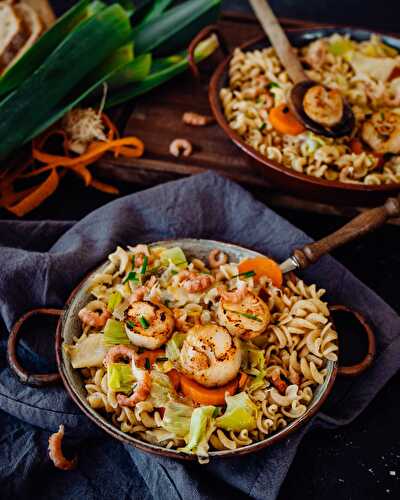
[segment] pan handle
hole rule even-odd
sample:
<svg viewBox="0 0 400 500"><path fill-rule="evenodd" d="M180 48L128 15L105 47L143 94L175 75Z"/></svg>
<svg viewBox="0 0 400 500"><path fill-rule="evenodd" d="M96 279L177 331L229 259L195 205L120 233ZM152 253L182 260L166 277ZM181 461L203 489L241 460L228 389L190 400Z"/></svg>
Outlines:
<svg viewBox="0 0 400 500"><path fill-rule="evenodd" d="M373 361L376 353L376 345L375 336L372 329L365 318L361 313L343 305L333 305L328 308L333 312L340 311L352 314L362 327L367 337L368 347L367 353L363 359L359 363L349 366L338 366L338 375L352 377L359 375L369 368Z"/></svg>
<svg viewBox="0 0 400 500"><path fill-rule="evenodd" d="M305 269L326 254L348 242L355 240L376 229L383 225L389 218L400 216L400 195L395 198L388 198L384 205L366 211L356 217L351 221L335 232L316 242L306 245L301 249L296 249L293 254L297 265L301 269Z"/></svg>
<svg viewBox="0 0 400 500"><path fill-rule="evenodd" d="M7 358L11 370L17 377L21 383L36 387L41 387L58 383L61 380L60 373L44 374L33 374L28 372L19 362L17 356L17 348L19 340L19 335L22 325L31 317L39 314L43 315L58 316L60 317L63 313L63 309L39 308L27 312L16 322L12 329L8 340L7 349Z"/></svg>

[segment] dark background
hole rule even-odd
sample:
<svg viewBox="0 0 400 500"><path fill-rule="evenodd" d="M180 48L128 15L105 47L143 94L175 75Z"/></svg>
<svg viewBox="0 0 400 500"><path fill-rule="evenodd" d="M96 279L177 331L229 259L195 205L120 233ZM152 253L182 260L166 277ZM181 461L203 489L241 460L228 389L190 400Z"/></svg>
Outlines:
<svg viewBox="0 0 400 500"><path fill-rule="evenodd" d="M400 376L398 373L378 395L365 412L350 425L338 431L319 430L308 434L304 439L281 491L280 499L304 498L317 499L363 499L400 498L400 461L399 388ZM400 313L400 228L388 225L373 234L334 253L335 257L350 269L354 274L388 302L396 311ZM400 0L363 1L353 0L276 0L270 2L279 16L370 27L400 32ZM83 188L80 182L71 176L67 176L56 193L38 209L31 213L27 218L34 219L78 220L94 209L113 199L112 197L93 190ZM279 213L314 238L319 238L340 227L345 221L341 218L296 212L286 209L278 209ZM246 0L225 0L223 4L225 9L249 10ZM138 186L118 184L123 195L142 189ZM55 0L54 4L58 14L73 1ZM268 195L259 191L253 191L255 196L268 205ZM0 211L0 218L10 218L4 211Z"/></svg>

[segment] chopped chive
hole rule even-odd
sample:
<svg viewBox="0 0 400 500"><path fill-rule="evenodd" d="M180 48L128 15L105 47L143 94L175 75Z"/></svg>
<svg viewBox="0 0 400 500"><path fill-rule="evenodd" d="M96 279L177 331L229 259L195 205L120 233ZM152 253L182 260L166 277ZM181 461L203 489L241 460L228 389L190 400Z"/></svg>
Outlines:
<svg viewBox="0 0 400 500"><path fill-rule="evenodd" d="M171 274L175 275L178 274L178 271L174 270L171 270Z"/></svg>
<svg viewBox="0 0 400 500"><path fill-rule="evenodd" d="M266 123L264 123L259 127L259 131L263 131L265 129L266 125Z"/></svg>
<svg viewBox="0 0 400 500"><path fill-rule="evenodd" d="M148 371L151 367L149 358L145 358L145 367Z"/></svg>
<svg viewBox="0 0 400 500"><path fill-rule="evenodd" d="M275 88L280 88L280 85L278 83L274 82L270 82L268 85L269 90L270 89Z"/></svg>
<svg viewBox="0 0 400 500"><path fill-rule="evenodd" d="M243 277L248 278L252 277L256 275L256 272L254 270L250 270L250 271L243 272L233 276L232 277L231 279L238 277Z"/></svg>
<svg viewBox="0 0 400 500"><path fill-rule="evenodd" d="M135 265L135 255L132 255L132 266L134 269Z"/></svg>
<svg viewBox="0 0 400 500"><path fill-rule="evenodd" d="M132 271L130 272L129 272L125 279L124 279L122 283L124 284L128 282L128 281L132 281L137 282L139 281L136 275L136 272Z"/></svg>
<svg viewBox="0 0 400 500"><path fill-rule="evenodd" d="M129 320L126 322L127 324L131 329L135 328L136 324L135 326L135 323Z"/></svg>
<svg viewBox="0 0 400 500"><path fill-rule="evenodd" d="M141 325L144 329L146 329L150 326L148 322L144 316L141 316L139 319L139 321Z"/></svg>
<svg viewBox="0 0 400 500"><path fill-rule="evenodd" d="M255 315L241 312L228 309L225 309L226 312L231 312L239 315L240 316L250 319L260 322L262 321L260 318Z"/></svg>
<svg viewBox="0 0 400 500"><path fill-rule="evenodd" d="M143 275L145 274L147 268L148 262L148 257L146 256L144 256L143 263L140 273Z"/></svg>
<svg viewBox="0 0 400 500"><path fill-rule="evenodd" d="M168 361L168 358L166 357L157 357L156 360L157 362L161 362Z"/></svg>
<svg viewBox="0 0 400 500"><path fill-rule="evenodd" d="M215 418L221 415L221 408L219 407L215 407L212 417Z"/></svg>

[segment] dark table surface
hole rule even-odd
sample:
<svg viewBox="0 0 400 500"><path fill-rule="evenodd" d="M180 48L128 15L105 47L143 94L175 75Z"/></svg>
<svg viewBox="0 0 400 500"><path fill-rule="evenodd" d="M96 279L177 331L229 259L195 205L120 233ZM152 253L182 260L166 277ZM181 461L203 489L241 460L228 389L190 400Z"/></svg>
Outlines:
<svg viewBox="0 0 400 500"><path fill-rule="evenodd" d="M363 414L350 425L337 431L315 431L307 435L303 441L281 491L280 499L304 498L321 499L363 499L400 498L400 453L399 396L400 374L398 373L378 395ZM335 257L400 313L400 227L386 226L373 234L334 253ZM400 0L388 0L384 2L351 0L276 0L271 3L281 16L363 25L384 29L398 30ZM26 218L33 219L79 220L91 211L114 198L108 195L83 188L79 181L67 175L56 194ZM340 227L345 221L341 218L302 213L280 208L279 213L314 238L319 238ZM247 1L229 0L224 2L225 8L247 10ZM118 184L123 195L140 190L140 186ZM257 198L268 205L268 195L261 192L253 192ZM58 11L72 2L57 2ZM11 218L4 211L0 211L0 218Z"/></svg>

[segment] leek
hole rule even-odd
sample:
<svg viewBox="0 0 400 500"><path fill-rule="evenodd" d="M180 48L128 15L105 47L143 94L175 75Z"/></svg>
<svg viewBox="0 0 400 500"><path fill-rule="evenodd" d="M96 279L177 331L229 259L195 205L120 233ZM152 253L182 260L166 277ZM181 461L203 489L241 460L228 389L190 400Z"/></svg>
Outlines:
<svg viewBox="0 0 400 500"><path fill-rule="evenodd" d="M186 257L184 253L180 247L174 247L164 250L160 255L161 266L168 266L172 262L175 266L182 267L182 268L187 267L187 261Z"/></svg>
<svg viewBox="0 0 400 500"><path fill-rule="evenodd" d="M203 27L216 21L220 10L221 0L190 0L169 10L163 15L151 21L139 26L133 30L133 41L134 39L137 54L151 52L156 55L164 55L181 49L186 46Z"/></svg>
<svg viewBox="0 0 400 500"><path fill-rule="evenodd" d="M116 291L112 293L108 301L107 308L107 309L109 312L113 312L116 307L121 303L122 299L122 295L117 291Z"/></svg>
<svg viewBox="0 0 400 500"><path fill-rule="evenodd" d="M137 27L138 28L147 23L154 20L155 19L161 15L168 7L172 2L172 0L155 0L153 5L147 13L143 18L141 22Z"/></svg>
<svg viewBox="0 0 400 500"><path fill-rule="evenodd" d="M184 438L189 434L191 418L193 411L193 407L174 401L169 401L165 407L165 411L162 422L162 427L168 431L174 434L174 436Z"/></svg>
<svg viewBox="0 0 400 500"><path fill-rule="evenodd" d="M166 63L164 68L157 71L151 71L149 75L142 81L132 86L127 86L112 94L107 100L105 106L107 108L120 104L126 101L144 94L149 91L188 69L189 65L186 52L177 62ZM195 62L199 62L211 55L218 46L218 38L214 35L212 35L200 43L194 51ZM161 63L159 61L155 61L156 65ZM172 58L166 58L169 60Z"/></svg>
<svg viewBox="0 0 400 500"><path fill-rule="evenodd" d="M200 456L207 456L209 446L208 441L210 436L215 428L213 416L215 411L215 406L200 406L202 407L195 408L191 416L189 436L187 438L187 446L178 450L188 453L194 453Z"/></svg>
<svg viewBox="0 0 400 500"><path fill-rule="evenodd" d="M0 144L0 159L4 158L27 139L36 128L48 117L48 113L88 74L104 60L115 50L127 41L131 31L129 20L124 10L116 3L78 26L74 31L70 33L38 69L4 100L0 104L0 134L3 138Z"/></svg>
<svg viewBox="0 0 400 500"><path fill-rule="evenodd" d="M110 363L107 368L108 385L111 390L115 392L122 392L127 394L131 392L132 390L134 379L132 372L131 366L129 364L119 363Z"/></svg>
<svg viewBox="0 0 400 500"><path fill-rule="evenodd" d="M88 6L89 0L81 0L61 17L47 32L43 34L35 44L14 64L10 68L0 79L0 96L14 89L33 73L33 72L46 58L62 41L65 37L82 19Z"/></svg>
<svg viewBox="0 0 400 500"><path fill-rule="evenodd" d="M171 361L175 361L179 359L180 355L180 351L182 347L184 341L186 337L186 334L184 333L175 332L171 338L169 340L166 345L166 354L167 358Z"/></svg>
<svg viewBox="0 0 400 500"><path fill-rule="evenodd" d="M257 427L256 419L257 417L257 408L256 406L244 391L233 396L226 396L227 407L225 413L216 419L216 423L217 427L224 429L228 431L239 432L245 429L252 430Z"/></svg>
<svg viewBox="0 0 400 500"><path fill-rule="evenodd" d="M123 323L112 318L108 319L104 329L104 334L103 339L104 345L109 347L115 345L123 344L126 345L131 344L126 334L124 325Z"/></svg>

